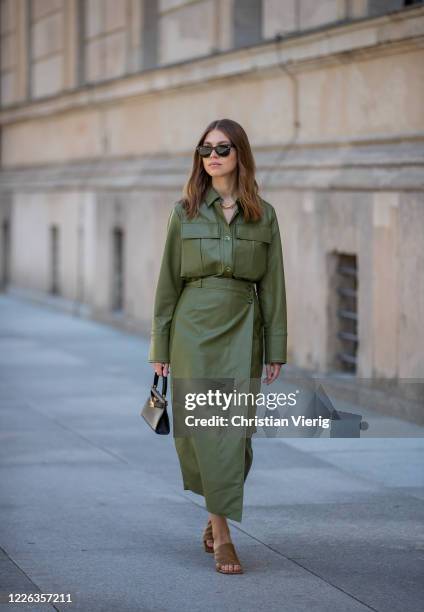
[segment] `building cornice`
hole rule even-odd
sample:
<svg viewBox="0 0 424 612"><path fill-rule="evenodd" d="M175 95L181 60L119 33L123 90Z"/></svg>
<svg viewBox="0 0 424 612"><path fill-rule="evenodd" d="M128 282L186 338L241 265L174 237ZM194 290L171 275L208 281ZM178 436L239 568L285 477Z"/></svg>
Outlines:
<svg viewBox="0 0 424 612"><path fill-rule="evenodd" d="M253 148L257 171L256 175L261 189L281 191L294 190L383 191L424 191L424 134L420 133L408 140L408 135L398 135L398 141L382 139L372 142L356 140L340 144L316 142L284 146L279 148L262 146ZM147 190L180 192L188 176L192 155L188 153L179 155L152 155L125 157L107 157L52 164L47 164L5 169L0 172L0 193L22 192L75 191L142 191Z"/></svg>

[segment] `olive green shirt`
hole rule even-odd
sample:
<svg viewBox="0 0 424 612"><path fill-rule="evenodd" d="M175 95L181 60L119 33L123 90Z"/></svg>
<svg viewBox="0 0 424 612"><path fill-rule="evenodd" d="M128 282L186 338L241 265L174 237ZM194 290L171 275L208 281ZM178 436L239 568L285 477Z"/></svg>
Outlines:
<svg viewBox="0 0 424 612"><path fill-rule="evenodd" d="M277 217L273 206L261 198L264 210L262 218L257 222L245 222L239 200L235 201L238 208L228 224L221 207L221 196L211 185L200 207L198 216L189 221L180 201L175 204L168 219L166 238L155 296L148 362L169 363L169 345L172 317L186 280L209 276L220 276L244 279L255 283L259 302L264 332L264 363L287 363L287 320L285 282L281 239Z"/></svg>

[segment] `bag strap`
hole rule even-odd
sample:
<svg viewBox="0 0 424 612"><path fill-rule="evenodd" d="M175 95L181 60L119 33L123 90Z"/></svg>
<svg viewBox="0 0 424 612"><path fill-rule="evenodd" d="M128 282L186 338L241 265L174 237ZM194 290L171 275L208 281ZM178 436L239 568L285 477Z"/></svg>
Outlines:
<svg viewBox="0 0 424 612"><path fill-rule="evenodd" d="M163 396L166 396L167 386L167 376L163 376L162 374L162 392L161 392ZM153 387L157 388L158 383L159 379L160 376L155 372L154 375Z"/></svg>

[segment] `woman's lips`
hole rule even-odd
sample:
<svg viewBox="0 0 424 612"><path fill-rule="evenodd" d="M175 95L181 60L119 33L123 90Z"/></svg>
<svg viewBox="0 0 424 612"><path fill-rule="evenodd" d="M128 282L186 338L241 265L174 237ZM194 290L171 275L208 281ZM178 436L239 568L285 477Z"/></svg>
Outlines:
<svg viewBox="0 0 424 612"><path fill-rule="evenodd" d="M210 167L220 166L222 164L217 163L214 163L210 164Z"/></svg>

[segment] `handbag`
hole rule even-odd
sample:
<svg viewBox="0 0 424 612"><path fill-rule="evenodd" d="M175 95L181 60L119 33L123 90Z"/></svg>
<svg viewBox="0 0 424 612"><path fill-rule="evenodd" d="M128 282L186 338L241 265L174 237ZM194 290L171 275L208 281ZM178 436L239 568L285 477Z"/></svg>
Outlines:
<svg viewBox="0 0 424 612"><path fill-rule="evenodd" d="M158 392L157 385L159 380L159 376L155 371L153 384L151 387L150 394L143 407L140 414L151 428L158 434L165 435L170 433L169 416L168 418L167 407L166 393L167 387L167 377L162 375L162 393Z"/></svg>

